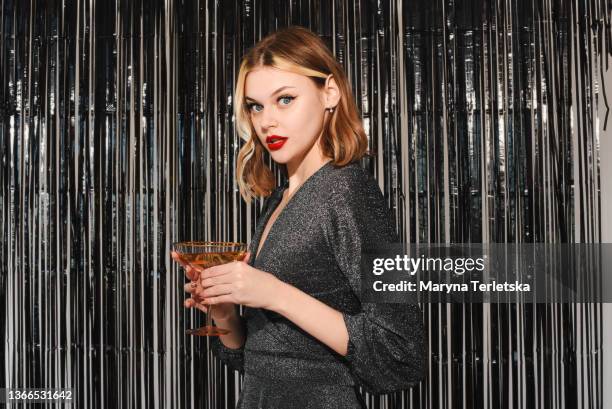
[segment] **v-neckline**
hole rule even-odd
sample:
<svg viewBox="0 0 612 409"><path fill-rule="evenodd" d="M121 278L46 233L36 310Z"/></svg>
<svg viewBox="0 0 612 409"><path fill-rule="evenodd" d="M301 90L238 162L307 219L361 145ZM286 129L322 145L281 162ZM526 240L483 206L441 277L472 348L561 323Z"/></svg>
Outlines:
<svg viewBox="0 0 612 409"><path fill-rule="evenodd" d="M276 192L277 197L275 199L276 203L272 203L273 208L270 208L264 222L262 231L258 236L255 250L256 254L253 263L257 261L265 247L272 232L277 223L286 210L298 195L311 180L325 168L333 162L330 160L323 165L305 180L292 195L276 217L269 229L265 238L263 236L269 221L276 210L282 199L283 194L288 187L288 179L282 187L283 188ZM265 240L261 243L262 238Z"/></svg>

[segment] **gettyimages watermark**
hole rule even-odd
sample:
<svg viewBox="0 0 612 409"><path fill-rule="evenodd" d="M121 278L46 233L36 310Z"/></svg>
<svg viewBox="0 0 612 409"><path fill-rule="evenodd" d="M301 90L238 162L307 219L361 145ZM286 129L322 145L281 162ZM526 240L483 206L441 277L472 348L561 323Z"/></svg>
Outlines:
<svg viewBox="0 0 612 409"><path fill-rule="evenodd" d="M363 250L361 267L363 301L381 303L482 303L568 303L612 302L612 244L408 244L394 243L389 245Z"/></svg>

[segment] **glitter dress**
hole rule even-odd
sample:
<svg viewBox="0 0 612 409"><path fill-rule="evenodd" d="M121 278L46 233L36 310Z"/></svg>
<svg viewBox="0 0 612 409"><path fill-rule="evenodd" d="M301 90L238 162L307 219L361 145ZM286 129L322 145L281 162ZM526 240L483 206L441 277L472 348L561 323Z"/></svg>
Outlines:
<svg viewBox="0 0 612 409"><path fill-rule="evenodd" d="M311 175L294 194L271 227L258 257L250 262L253 267L273 274L281 280L307 293L342 313L349 334L348 353L343 357L278 313L263 309L244 307L243 314L247 330L246 343L241 349L231 349L224 346L216 336L211 339L214 354L230 367L244 373L244 381L237 407L243 409L260 408L271 409L366 408L359 387L375 395L408 388L423 377L426 361L423 326L419 306L408 304L362 303L360 261L362 246L398 241L389 211L376 181L356 163L339 168L328 162ZM267 198L249 250L254 256L269 217L281 200L286 183Z"/></svg>

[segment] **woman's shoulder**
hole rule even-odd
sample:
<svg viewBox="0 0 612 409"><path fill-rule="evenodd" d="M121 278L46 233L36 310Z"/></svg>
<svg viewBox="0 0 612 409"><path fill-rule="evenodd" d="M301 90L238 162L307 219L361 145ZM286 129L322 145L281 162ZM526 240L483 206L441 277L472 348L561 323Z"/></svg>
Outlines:
<svg viewBox="0 0 612 409"><path fill-rule="evenodd" d="M366 170L357 162L353 162L349 164L341 167L332 166L332 169L329 173L329 177L324 178L329 191L336 194L345 194L350 193L353 195L361 193L365 194L374 192L381 193L378 184L371 174Z"/></svg>
<svg viewBox="0 0 612 409"><path fill-rule="evenodd" d="M382 241L397 241L392 217L386 201L375 178L357 162L341 167L337 167L330 171L327 180L326 192L329 196L322 200L324 210L331 220L330 225L339 229L341 225L352 226L363 234L364 240L367 237Z"/></svg>

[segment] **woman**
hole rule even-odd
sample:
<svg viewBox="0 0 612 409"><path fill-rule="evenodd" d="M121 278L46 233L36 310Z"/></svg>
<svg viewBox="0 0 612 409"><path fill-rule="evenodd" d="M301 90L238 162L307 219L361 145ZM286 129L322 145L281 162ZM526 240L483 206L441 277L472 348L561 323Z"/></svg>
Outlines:
<svg viewBox="0 0 612 409"><path fill-rule="evenodd" d="M317 35L301 27L291 27L269 35L247 53L240 68L235 96L235 116L239 131L246 143L239 153L237 175L241 193L248 202L255 196L268 196L245 260L197 271L187 266L188 274L194 281L184 288L193 295L185 304L207 311L201 300L215 306L212 313L216 325L230 330L229 334L211 339L214 353L229 366L245 373L243 388L238 404L238 408L365 408L358 386L372 393L385 393L408 388L423 377L426 356L420 311L415 305L373 304L361 302L360 260L362 246L397 241L392 220L378 185L357 163L367 150L367 142L348 82L340 65ZM267 153L283 168L289 181L276 189L274 176L264 161ZM244 305L243 317L239 315L237 305Z"/></svg>

